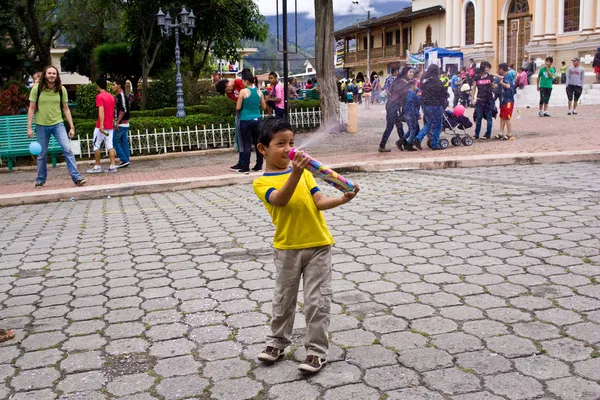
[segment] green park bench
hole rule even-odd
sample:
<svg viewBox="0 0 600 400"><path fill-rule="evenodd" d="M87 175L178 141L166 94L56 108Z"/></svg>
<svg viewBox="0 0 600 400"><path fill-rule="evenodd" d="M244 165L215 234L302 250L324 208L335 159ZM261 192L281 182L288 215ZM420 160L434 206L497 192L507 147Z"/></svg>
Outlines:
<svg viewBox="0 0 600 400"><path fill-rule="evenodd" d="M29 148L29 144L37 140L28 138L27 133L27 122L28 116L26 115L4 116L0 117L0 159L7 159L9 171L12 171L17 157L31 155ZM62 154L62 148L53 136L51 136L47 153L52 155L52 164L55 169L57 163L56 159L57 154ZM32 126L35 132L35 123Z"/></svg>
<svg viewBox="0 0 600 400"><path fill-rule="evenodd" d="M303 89L299 91L300 95L304 96L306 98L304 99L316 100L320 100L320 94L317 90L309 89Z"/></svg>

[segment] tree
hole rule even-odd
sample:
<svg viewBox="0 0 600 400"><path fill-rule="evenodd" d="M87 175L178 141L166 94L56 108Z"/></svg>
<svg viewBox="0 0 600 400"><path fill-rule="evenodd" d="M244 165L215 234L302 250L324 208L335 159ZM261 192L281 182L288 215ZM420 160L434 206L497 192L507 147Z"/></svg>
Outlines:
<svg viewBox="0 0 600 400"><path fill-rule="evenodd" d="M60 62L62 70L67 72L76 73L83 76L92 77L89 54L93 52L90 45L86 43L81 43L67 50L61 58Z"/></svg>
<svg viewBox="0 0 600 400"><path fill-rule="evenodd" d="M256 3L251 0L191 0L184 4L190 8L196 11L197 21L192 38L182 41L183 52L188 55L192 77L197 79L209 60L211 53L215 58L224 59L235 59L239 57L238 51L244 40L253 40L262 41L266 40L268 33L268 26Z"/></svg>
<svg viewBox="0 0 600 400"><path fill-rule="evenodd" d="M321 111L324 124L336 122L339 114L339 104L335 79L335 70L334 61L335 57L333 0L314 0L315 12L315 25L316 69L321 102Z"/></svg>
<svg viewBox="0 0 600 400"><path fill-rule="evenodd" d="M120 16L119 9L109 0L62 0L58 12L58 18L62 20L64 27L61 32L77 49L69 55L65 54L67 65L72 68L76 66L81 68L79 73L89 77L93 82L98 76L98 70L94 54L94 49L103 43L109 42L113 38L118 36L118 27L120 23ZM71 72L76 72L70 69Z"/></svg>
<svg viewBox="0 0 600 400"><path fill-rule="evenodd" d="M40 69L51 64L51 56L50 51L52 44L58 37L62 24L61 18L56 18L56 1L52 0L10 0L12 6L10 10L19 20L23 27L32 50L29 55L31 60L35 60L37 69ZM22 40L21 36L16 40Z"/></svg>
<svg viewBox="0 0 600 400"><path fill-rule="evenodd" d="M137 98L138 92L138 84L142 74L141 64L135 61L139 58L135 53L135 49L131 49L129 44L125 43L119 43L115 44L107 44L97 47L94 52L94 56L100 73L108 76L111 78L122 78L131 82L134 95L134 102Z"/></svg>
<svg viewBox="0 0 600 400"><path fill-rule="evenodd" d="M161 6L167 10L172 4L171 2L159 0L130 0L126 1L118 0L110 0L115 4L121 7L124 13L124 35L130 39L130 45L139 47L139 58L137 62L141 64L142 88L141 103L140 105L143 110L146 106L148 83L150 73L157 59L161 47L165 39L160 34L159 28L157 24L156 14Z"/></svg>

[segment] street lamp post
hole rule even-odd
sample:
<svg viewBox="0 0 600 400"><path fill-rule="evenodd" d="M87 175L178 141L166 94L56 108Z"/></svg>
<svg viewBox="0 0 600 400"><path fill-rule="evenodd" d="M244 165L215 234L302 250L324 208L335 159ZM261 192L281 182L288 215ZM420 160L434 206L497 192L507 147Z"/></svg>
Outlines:
<svg viewBox="0 0 600 400"><path fill-rule="evenodd" d="M370 38L371 34L370 27L368 24L367 27L367 76L370 81L370 49L371 47L370 42ZM353 0L352 3L353 4L357 5L363 9L367 14L367 25L370 19L370 11L367 11L357 0ZM359 45L357 42L357 50Z"/></svg>
<svg viewBox="0 0 600 400"><path fill-rule="evenodd" d="M166 15L165 15L160 7L157 15L157 22L160 29L161 35L169 37L173 31L174 32L176 44L175 49L176 65L177 69L176 80L177 110L176 117L183 118L186 116L184 102L182 80L180 69L181 62L180 59L179 36L179 31L187 36L192 36L195 25L196 18L192 9L189 13L184 6L179 14L180 18L180 22L175 18L174 23L168 11Z"/></svg>

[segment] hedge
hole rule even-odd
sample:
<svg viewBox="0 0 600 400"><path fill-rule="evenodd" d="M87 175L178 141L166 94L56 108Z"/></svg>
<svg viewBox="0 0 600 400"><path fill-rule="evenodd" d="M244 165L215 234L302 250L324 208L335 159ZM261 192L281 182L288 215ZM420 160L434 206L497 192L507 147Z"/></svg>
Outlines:
<svg viewBox="0 0 600 400"><path fill-rule="evenodd" d="M205 104L196 105L196 106L185 107L186 115L203 114L211 114L223 116L232 116L235 112L235 103L229 99L223 96L218 97L213 97L208 99ZM165 117L176 116L177 111L176 107L161 108L163 109L140 111L131 111L130 115L132 119L143 117ZM320 108L320 100L292 100L288 102L290 110L302 108Z"/></svg>
<svg viewBox="0 0 600 400"><path fill-rule="evenodd" d="M225 117L213 115L201 114L190 115L185 118L169 117L145 117L132 119L130 122L130 129L134 132L138 130L142 131L148 129L149 131L166 129L165 130L184 128L207 125L213 124L217 126L220 124L234 124L234 116ZM84 137L91 136L95 128L96 120L86 119L74 119L73 121L75 126L76 134Z"/></svg>

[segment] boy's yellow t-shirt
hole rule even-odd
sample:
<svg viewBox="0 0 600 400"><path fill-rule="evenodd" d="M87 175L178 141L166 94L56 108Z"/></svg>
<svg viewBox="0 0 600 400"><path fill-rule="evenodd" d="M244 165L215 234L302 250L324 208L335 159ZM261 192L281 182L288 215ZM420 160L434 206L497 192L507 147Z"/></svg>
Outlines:
<svg viewBox="0 0 600 400"><path fill-rule="evenodd" d="M253 182L253 189L268 211L276 228L274 239L274 247L281 250L300 249L332 245L334 240L328 228L322 212L318 210L314 202L313 196L319 189L313 176L309 171L305 170L288 204L284 207L273 206L269 202L269 196L275 190L281 190L291 174L291 166L288 171L277 173L265 173Z"/></svg>

